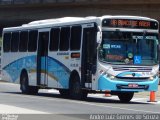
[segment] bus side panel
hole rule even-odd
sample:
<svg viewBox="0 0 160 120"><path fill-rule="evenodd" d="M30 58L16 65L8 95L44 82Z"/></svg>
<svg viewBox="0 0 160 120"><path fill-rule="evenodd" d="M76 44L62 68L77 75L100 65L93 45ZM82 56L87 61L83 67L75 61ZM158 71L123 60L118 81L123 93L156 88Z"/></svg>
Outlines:
<svg viewBox="0 0 160 120"><path fill-rule="evenodd" d="M23 66L22 69L26 69L28 73L29 85L33 86L37 86L37 64L36 59L37 61L37 56L35 55L31 55L33 56L29 56L23 59L25 60L22 61L26 61L22 64L24 64L24 68Z"/></svg>
<svg viewBox="0 0 160 120"><path fill-rule="evenodd" d="M19 83L19 74L20 70L18 65L19 65L17 60L15 60L17 56L16 52L15 54L12 54L9 52L6 53L4 53L3 56L2 63L3 61L2 65L3 64L2 68L3 70L3 77L4 75L3 79L7 81L15 83Z"/></svg>
<svg viewBox="0 0 160 120"><path fill-rule="evenodd" d="M48 64L48 68L47 72L48 76L48 87L55 88L65 88L65 89L69 88L69 79L71 71L67 68L68 67L63 64L65 63L63 63L58 60L51 57L48 57L47 60Z"/></svg>
<svg viewBox="0 0 160 120"><path fill-rule="evenodd" d="M9 75L10 80L9 80L10 82L19 83L20 77L20 75L23 69L25 69L27 71L29 79L29 85L31 85L35 86L36 84L36 76L35 78L36 74L36 56L32 55L34 56L29 56L18 59L12 62L5 66L4 66L3 70L5 74L6 73L8 77Z"/></svg>
<svg viewBox="0 0 160 120"><path fill-rule="evenodd" d="M5 54L7 53L3 53L2 56L2 80L8 81L9 82L13 82L11 77L5 69L6 69L6 65L9 66L9 64L11 60L10 61L11 57L10 58L11 54L9 53Z"/></svg>
<svg viewBox="0 0 160 120"><path fill-rule="evenodd" d="M48 79L48 87L53 88L57 88L57 83L58 85L57 81L58 83L58 78L56 73L58 65L57 64L53 58L49 57L47 57L48 69L46 75L47 73Z"/></svg>

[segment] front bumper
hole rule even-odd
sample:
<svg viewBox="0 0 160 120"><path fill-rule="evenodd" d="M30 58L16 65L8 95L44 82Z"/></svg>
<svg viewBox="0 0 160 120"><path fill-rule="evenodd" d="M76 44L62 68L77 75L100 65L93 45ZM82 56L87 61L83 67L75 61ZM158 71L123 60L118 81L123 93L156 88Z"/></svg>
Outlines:
<svg viewBox="0 0 160 120"><path fill-rule="evenodd" d="M135 81L133 82L122 80L117 80L119 79L115 80L117 79L112 80L106 77L104 76L106 75L104 75L100 77L98 81L98 90L102 90L105 91L103 90L116 91L130 91L135 92L150 91L157 91L158 89L159 78L157 77L155 77L155 79L151 81L148 80L144 81L138 81L138 79L135 83ZM129 87L129 84L135 84L138 86L136 87Z"/></svg>

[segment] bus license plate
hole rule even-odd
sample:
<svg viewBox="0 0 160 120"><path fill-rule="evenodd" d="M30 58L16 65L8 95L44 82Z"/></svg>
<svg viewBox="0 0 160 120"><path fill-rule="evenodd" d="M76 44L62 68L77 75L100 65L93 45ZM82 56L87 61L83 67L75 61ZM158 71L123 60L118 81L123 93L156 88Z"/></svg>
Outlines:
<svg viewBox="0 0 160 120"><path fill-rule="evenodd" d="M138 84L128 84L128 87L131 88L138 88L139 87Z"/></svg>

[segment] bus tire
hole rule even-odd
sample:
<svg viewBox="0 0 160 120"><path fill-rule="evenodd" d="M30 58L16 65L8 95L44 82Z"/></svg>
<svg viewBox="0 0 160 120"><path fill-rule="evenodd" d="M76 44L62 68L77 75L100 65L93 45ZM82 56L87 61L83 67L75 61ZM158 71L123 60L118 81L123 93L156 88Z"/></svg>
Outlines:
<svg viewBox="0 0 160 120"><path fill-rule="evenodd" d="M78 75L74 76L73 80L71 80L70 89L70 97L73 99L81 100L82 99L86 99L88 94L87 92L82 90L79 77L77 76Z"/></svg>
<svg viewBox="0 0 160 120"><path fill-rule="evenodd" d="M20 81L20 88L22 92L22 94L37 94L38 92L38 88L33 86L29 86L28 81L28 76L26 72L24 72L21 74Z"/></svg>
<svg viewBox="0 0 160 120"><path fill-rule="evenodd" d="M82 91L82 95L81 99L84 100L87 98L88 94L89 93L85 90Z"/></svg>
<svg viewBox="0 0 160 120"><path fill-rule="evenodd" d="M29 94L34 95L38 94L39 89L37 88L39 87L33 86L29 86L30 88L29 87L30 91Z"/></svg>
<svg viewBox="0 0 160 120"><path fill-rule="evenodd" d="M62 97L69 97L69 90L65 89L60 89L59 92Z"/></svg>
<svg viewBox="0 0 160 120"><path fill-rule="evenodd" d="M133 97L134 96L134 92L121 92L123 93L119 93L118 96L121 102L125 103L130 102L130 101Z"/></svg>

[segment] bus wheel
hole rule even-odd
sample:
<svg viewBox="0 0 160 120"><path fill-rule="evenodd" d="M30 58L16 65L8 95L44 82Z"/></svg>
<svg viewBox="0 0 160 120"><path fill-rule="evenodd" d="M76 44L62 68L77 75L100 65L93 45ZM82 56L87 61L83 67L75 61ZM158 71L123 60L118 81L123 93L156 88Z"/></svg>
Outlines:
<svg viewBox="0 0 160 120"><path fill-rule="evenodd" d="M78 76L75 76L73 80L72 82L71 80L70 89L70 97L73 99L77 99L78 100L82 99L86 99L88 94L87 91L83 91L81 87L80 81Z"/></svg>
<svg viewBox="0 0 160 120"><path fill-rule="evenodd" d="M22 73L22 74L20 78L20 88L23 94L37 94L38 92L38 88L33 86L29 86L28 81L28 77L27 73Z"/></svg>
<svg viewBox="0 0 160 120"><path fill-rule="evenodd" d="M39 89L37 88L39 87L34 86L30 86L30 90L29 94L35 95L38 94Z"/></svg>
<svg viewBox="0 0 160 120"><path fill-rule="evenodd" d="M64 89L60 89L59 92L60 93L62 97L69 97L69 90Z"/></svg>
<svg viewBox="0 0 160 120"><path fill-rule="evenodd" d="M88 94L88 92L84 90L83 92L82 90L82 95L81 99L85 100L87 98Z"/></svg>
<svg viewBox="0 0 160 120"><path fill-rule="evenodd" d="M119 93L118 96L121 102L125 103L130 102L130 101L133 97L134 96L134 92L121 92L123 93Z"/></svg>
<svg viewBox="0 0 160 120"><path fill-rule="evenodd" d="M70 87L70 97L73 99L80 99L81 97L81 88L80 84L79 79L77 76L73 76L75 77L71 80Z"/></svg>

